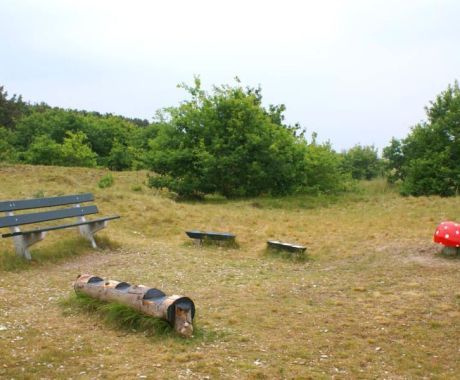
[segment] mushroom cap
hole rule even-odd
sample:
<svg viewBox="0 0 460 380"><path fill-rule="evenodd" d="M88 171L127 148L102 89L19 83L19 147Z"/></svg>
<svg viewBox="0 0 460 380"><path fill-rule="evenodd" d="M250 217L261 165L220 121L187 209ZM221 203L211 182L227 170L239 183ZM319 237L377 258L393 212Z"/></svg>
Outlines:
<svg viewBox="0 0 460 380"><path fill-rule="evenodd" d="M460 223L449 221L445 221L440 223L436 229L434 236L434 242L441 244L448 247L460 247Z"/></svg>

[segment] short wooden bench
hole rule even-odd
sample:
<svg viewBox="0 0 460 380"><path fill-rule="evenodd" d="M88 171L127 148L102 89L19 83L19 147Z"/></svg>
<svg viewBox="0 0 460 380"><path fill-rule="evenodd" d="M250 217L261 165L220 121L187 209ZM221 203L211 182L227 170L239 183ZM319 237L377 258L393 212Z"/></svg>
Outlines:
<svg viewBox="0 0 460 380"><path fill-rule="evenodd" d="M186 231L187 236L193 239L201 245L203 244L203 241L208 239L214 241L221 241L232 242L236 239L236 235L229 233L210 232L196 231Z"/></svg>
<svg viewBox="0 0 460 380"><path fill-rule="evenodd" d="M301 254L305 253L306 249L306 247L300 245L282 242L274 240L268 240L267 243L268 247L272 249L283 250L290 252L300 253Z"/></svg>
<svg viewBox="0 0 460 380"><path fill-rule="evenodd" d="M28 247L42 240L48 231L77 227L81 235L91 242L93 248L97 248L94 238L94 234L107 226L107 221L119 218L119 215L108 216L91 220L87 220L85 216L98 213L98 209L96 205L81 206L80 204L94 201L94 196L90 193L44 198L4 201L0 201L0 212L5 212L7 216L0 217L0 228L9 228L11 232L2 234L2 238L13 238L16 251L18 255L30 260L31 256ZM33 229L22 230L19 226L58 220L68 218L76 218L76 222L57 225L48 225ZM25 213L16 214L19 211L64 206L70 205L73 207L68 207L39 212Z"/></svg>

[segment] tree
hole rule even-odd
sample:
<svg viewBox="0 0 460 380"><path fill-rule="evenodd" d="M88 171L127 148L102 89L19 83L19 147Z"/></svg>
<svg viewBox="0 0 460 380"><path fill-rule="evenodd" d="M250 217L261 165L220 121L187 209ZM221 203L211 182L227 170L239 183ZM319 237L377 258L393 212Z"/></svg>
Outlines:
<svg viewBox="0 0 460 380"><path fill-rule="evenodd" d="M27 112L27 104L23 101L21 96L14 95L8 99L8 94L4 87L0 85L0 125L10 130L15 129L16 122L23 114Z"/></svg>
<svg viewBox="0 0 460 380"><path fill-rule="evenodd" d="M74 133L70 132L67 132L67 136L64 140L62 146L61 165L66 166L95 167L97 163L96 159L98 155L94 152L93 152L88 144L86 135L82 132L78 132Z"/></svg>
<svg viewBox="0 0 460 380"><path fill-rule="evenodd" d="M84 117L75 112L56 108L39 107L35 109L28 115L21 118L16 127L16 145L18 150L27 150L35 137L42 135L47 135L57 143L62 144L67 135L67 131L75 133L79 131L83 131L90 128L85 125L89 123Z"/></svg>
<svg viewBox="0 0 460 380"><path fill-rule="evenodd" d="M9 130L4 127L0 126L0 161L5 161L14 162L16 159L16 153L12 144L12 141L14 137L13 133Z"/></svg>
<svg viewBox="0 0 460 380"><path fill-rule="evenodd" d="M402 182L401 192L406 195L431 195L435 194L446 196L458 194L460 186L460 89L457 80L453 86L449 85L447 89L437 96L426 109L428 120L414 126L408 136L400 141L393 139L391 145L384 150L384 156L388 163L388 167L393 173L391 178L400 178Z"/></svg>
<svg viewBox="0 0 460 380"><path fill-rule="evenodd" d="M131 147L127 147L116 140L113 144L109 155L107 159L107 165L109 169L119 171L131 168L134 160L133 153Z"/></svg>
<svg viewBox="0 0 460 380"><path fill-rule="evenodd" d="M57 165L61 164L62 160L62 152L61 145L55 142L52 138L47 135L40 135L35 137L24 156L26 162L32 164L53 165Z"/></svg>
<svg viewBox="0 0 460 380"><path fill-rule="evenodd" d="M306 178L306 184L305 188L308 192L317 194L322 193L336 193L345 190L349 182L349 177L343 171L340 157L332 148L330 143L320 144L316 143L316 136L314 133L312 141L307 148L304 165L304 171Z"/></svg>
<svg viewBox="0 0 460 380"><path fill-rule="evenodd" d="M397 139L393 137L390 142L390 145L384 148L383 151L384 166L387 172L387 176L388 182L393 183L403 179L403 173L402 173L404 161L404 155L402 149L402 141Z"/></svg>
<svg viewBox="0 0 460 380"><path fill-rule="evenodd" d="M228 86L214 87L212 93L208 94L202 90L200 80L196 77L194 86L181 85L191 96L191 100L183 102L179 107L167 109L162 117L163 122L158 125L157 136L150 141L150 150L148 157L149 167L161 175L150 179L151 185L157 187L165 186L183 196L196 196L217 192L229 197L242 196L255 196L263 193L278 194L289 194L303 184L303 164L306 151L306 142L297 136L294 129L281 123L283 107L272 107L268 110L261 106L261 89L243 88L239 83L234 87Z"/></svg>
<svg viewBox="0 0 460 380"><path fill-rule="evenodd" d="M363 180L361 179L369 180L378 176L381 172L381 163L378 157L378 150L373 146L366 146L356 145L343 154L343 160L342 164L344 171L351 173L352 179Z"/></svg>

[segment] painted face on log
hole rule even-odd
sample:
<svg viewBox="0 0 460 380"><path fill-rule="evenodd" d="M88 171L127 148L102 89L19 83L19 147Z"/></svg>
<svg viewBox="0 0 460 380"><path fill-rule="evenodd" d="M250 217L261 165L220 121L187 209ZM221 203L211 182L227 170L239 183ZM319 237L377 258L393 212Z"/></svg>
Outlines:
<svg viewBox="0 0 460 380"><path fill-rule="evenodd" d="M191 309L185 305L176 305L175 312L176 310L175 317L175 330L180 334L186 337L190 337L193 333L193 327L192 322Z"/></svg>

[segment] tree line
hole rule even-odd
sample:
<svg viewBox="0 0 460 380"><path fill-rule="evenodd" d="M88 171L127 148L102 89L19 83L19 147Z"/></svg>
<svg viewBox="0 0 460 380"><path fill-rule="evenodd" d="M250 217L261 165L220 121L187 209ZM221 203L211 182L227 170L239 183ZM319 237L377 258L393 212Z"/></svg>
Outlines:
<svg viewBox="0 0 460 380"><path fill-rule="evenodd" d="M229 197L307 193L336 193L347 190L355 180L370 179L385 174L390 181L401 183L401 193L417 195L430 194L452 195L457 193L460 173L452 161L456 159L458 164L459 91L457 82L446 90L427 108L428 121L415 126L407 138L400 140L393 139L380 160L376 147L358 145L344 152L335 152L329 143L318 143L314 133L308 138L298 124L288 125L284 120L285 105L262 106L262 88L244 87L237 78L235 85L214 86L209 92L202 90L200 79L196 77L192 85L180 84L189 97L177 106L159 110L152 121L115 115L52 107L44 103L30 104L17 95L9 96L4 87L0 87L0 161L47 165L97 167L106 167L112 170L127 170L148 169L155 173L149 177L149 186L167 188L182 197L200 197L214 192ZM421 178L428 172L431 178Z"/></svg>

